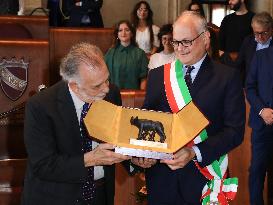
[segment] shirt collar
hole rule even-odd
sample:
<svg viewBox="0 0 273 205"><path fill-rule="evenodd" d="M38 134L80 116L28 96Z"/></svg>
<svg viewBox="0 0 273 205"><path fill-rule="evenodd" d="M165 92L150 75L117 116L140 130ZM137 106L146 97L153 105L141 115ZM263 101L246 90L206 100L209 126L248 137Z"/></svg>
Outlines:
<svg viewBox="0 0 273 205"><path fill-rule="evenodd" d="M194 66L195 69L193 70L199 70L203 62L207 55L207 52L198 62L192 65L189 66L193 66ZM184 67L185 69L185 66L188 66L188 65L184 65Z"/></svg>
<svg viewBox="0 0 273 205"><path fill-rule="evenodd" d="M74 105L76 109L77 110L83 109L82 108L85 102L83 101L79 98L78 97L71 89L68 84L69 90L69 91L71 95Z"/></svg>
<svg viewBox="0 0 273 205"><path fill-rule="evenodd" d="M272 37L270 37L266 42L262 44L263 43L259 43L256 39L255 37L255 41L257 42L257 45L266 46L268 45L269 46L272 39Z"/></svg>
<svg viewBox="0 0 273 205"><path fill-rule="evenodd" d="M119 44L119 48L118 48L121 52L129 50L132 46L132 44L129 44L129 45L125 47L121 44Z"/></svg>

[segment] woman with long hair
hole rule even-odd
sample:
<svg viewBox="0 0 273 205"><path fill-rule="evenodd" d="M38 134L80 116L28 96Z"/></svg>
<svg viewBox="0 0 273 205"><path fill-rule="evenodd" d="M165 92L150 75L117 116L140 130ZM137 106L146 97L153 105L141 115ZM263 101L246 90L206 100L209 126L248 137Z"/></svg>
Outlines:
<svg viewBox="0 0 273 205"><path fill-rule="evenodd" d="M207 26L210 33L210 39L211 39L210 43L210 47L208 50L208 51L210 55L214 60L218 60L219 58L219 49L217 32L219 32L219 28L214 24L213 25L210 21L209 23L208 21ZM204 10L202 4L197 0L193 0L188 6L188 10L191 11L193 11L199 13L202 17L206 18Z"/></svg>
<svg viewBox="0 0 273 205"><path fill-rule="evenodd" d="M148 60L145 53L142 49L138 48L135 39L135 30L129 21L123 20L116 24L114 31L114 42L112 47L108 51L105 56L105 60L109 70L110 74L110 82L116 85L121 89L145 89L148 66Z"/></svg>
<svg viewBox="0 0 273 205"><path fill-rule="evenodd" d="M131 15L133 24L136 29L136 43L137 41L139 47L144 50L146 54L154 54L159 46L159 40L157 36L160 28L153 24L153 12L151 9L150 5L145 1L139 1L135 6L133 10Z"/></svg>
<svg viewBox="0 0 273 205"><path fill-rule="evenodd" d="M160 41L160 45L156 53L151 56L150 59L148 67L150 69L156 68L160 66L165 64L170 63L175 60L175 56L173 47L171 43L172 39L173 39L172 30L172 24L166 24L161 27L159 32L158 37Z"/></svg>

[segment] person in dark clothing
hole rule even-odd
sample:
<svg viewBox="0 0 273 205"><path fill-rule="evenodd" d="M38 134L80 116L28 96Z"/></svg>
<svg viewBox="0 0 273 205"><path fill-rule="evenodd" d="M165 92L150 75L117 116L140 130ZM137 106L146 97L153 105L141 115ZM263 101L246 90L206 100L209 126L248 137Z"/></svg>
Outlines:
<svg viewBox="0 0 273 205"><path fill-rule="evenodd" d="M218 53L219 48L217 35L215 30L219 28L214 24L208 21L207 26L210 33L210 46L209 53L212 58L212 59L216 60L219 59L219 51ZM206 18L204 10L202 4L197 0L193 0L188 6L188 10L190 11L194 11L199 13L199 14L205 18Z"/></svg>
<svg viewBox="0 0 273 205"><path fill-rule="evenodd" d="M176 56L176 60L169 64L150 70L148 76L146 94L143 107L141 108L151 110L176 113L191 101L198 107L210 122L209 126L199 134L208 137L205 141L198 137L188 146L183 147L173 154L173 159L169 160L153 161L147 161L147 158L139 158L133 157L132 162L146 169L145 173L147 185L148 199L148 205L185 205L218 204L228 204L227 200L216 196L223 196L223 190L222 185L212 186L216 180L220 179L227 174L227 159L225 153L229 152L241 143L243 139L245 123L245 107L243 91L240 81L238 71L234 68L214 62L207 54L207 47L210 42L209 35L206 25L206 20L196 12L190 11L184 11L173 25L173 39L172 43ZM220 176L206 174L207 170L213 165L217 164ZM235 192L236 184L230 185ZM210 185L211 189L207 189Z"/></svg>
<svg viewBox="0 0 273 205"><path fill-rule="evenodd" d="M253 17L251 25L253 29L253 34L247 36L244 40L241 48L239 54L236 64L241 73L243 84L251 66L251 61L256 51L266 48L273 45L272 39L273 29L273 20L271 16L268 12L262 12L257 14Z"/></svg>
<svg viewBox="0 0 273 205"><path fill-rule="evenodd" d="M17 15L17 13L19 9L19 4L18 0L4 0L0 1L0 15Z"/></svg>
<svg viewBox="0 0 273 205"><path fill-rule="evenodd" d="M30 98L26 105L24 131L24 140L28 156L28 162L21 205L114 205L115 175L115 168L113 164L129 159L129 157L113 152L114 146L106 143L101 143L89 136L84 126L83 119L92 103L95 101L104 99L115 104L121 105L120 93L117 87L109 85L109 73L103 58L103 54L98 47L87 43L80 43L73 46L69 52L61 62L60 71L62 80L51 87Z"/></svg>
<svg viewBox="0 0 273 205"><path fill-rule="evenodd" d="M251 22L254 13L248 10L246 6L246 0L229 0L229 4L231 9L235 11L235 12L229 15L225 16L221 23L219 35L219 54L221 62L231 66L235 66L235 62L238 56L238 52L239 52L243 41L246 36L252 33Z"/></svg>
<svg viewBox="0 0 273 205"><path fill-rule="evenodd" d="M54 26L57 27L62 25L62 16L60 10L59 0L48 0L47 7L49 10L49 24L50 26Z"/></svg>
<svg viewBox="0 0 273 205"><path fill-rule="evenodd" d="M103 0L62 0L62 7L63 13L65 20L65 26L76 27L89 27L100 28L104 27L103 22L103 20L100 11L101 8L103 3Z"/></svg>
<svg viewBox="0 0 273 205"><path fill-rule="evenodd" d="M264 205L263 194L264 184L266 173L269 173L269 179L270 177L270 172L266 172L271 168L272 164L273 154L272 150L273 144L273 94L272 90L273 84L273 47L269 47L258 51L254 54L246 81L246 96L250 106L249 125L252 129L251 140L251 163L249 171L249 183L250 205ZM270 191L271 186L268 186Z"/></svg>

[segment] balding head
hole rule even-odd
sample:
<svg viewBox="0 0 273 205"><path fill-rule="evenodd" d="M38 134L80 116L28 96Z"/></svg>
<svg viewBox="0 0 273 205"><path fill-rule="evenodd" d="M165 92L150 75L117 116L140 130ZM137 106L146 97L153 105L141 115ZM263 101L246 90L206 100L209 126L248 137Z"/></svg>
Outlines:
<svg viewBox="0 0 273 205"><path fill-rule="evenodd" d="M199 61L206 53L206 52L209 47L210 39L210 35L207 29L206 19L199 14L195 12L191 11L185 11L178 17L174 24L173 29L173 43L176 56L181 62L188 65L188 64L192 65Z"/></svg>
<svg viewBox="0 0 273 205"><path fill-rule="evenodd" d="M206 19L197 12L193 11L183 11L179 17L178 17L174 23L174 26L182 22L187 23L194 24L194 29L196 29L196 32L200 33L207 30L207 24Z"/></svg>
<svg viewBox="0 0 273 205"><path fill-rule="evenodd" d="M70 82L71 80L79 82L78 81L80 80L79 71L80 66L83 64L87 65L90 70L94 70L105 69L106 65L105 65L103 53L101 51L97 46L87 43L81 43L74 45L70 50L68 54L62 59L60 67L60 74L65 81Z"/></svg>
<svg viewBox="0 0 273 205"><path fill-rule="evenodd" d="M61 63L60 69L60 73L63 79L63 80L67 81L70 88L78 97L80 99L85 102L91 103L96 100L100 100L105 97L109 90L109 73L106 65L104 61L103 55L99 48L95 46L88 43L79 43L71 48L69 52L64 58Z"/></svg>

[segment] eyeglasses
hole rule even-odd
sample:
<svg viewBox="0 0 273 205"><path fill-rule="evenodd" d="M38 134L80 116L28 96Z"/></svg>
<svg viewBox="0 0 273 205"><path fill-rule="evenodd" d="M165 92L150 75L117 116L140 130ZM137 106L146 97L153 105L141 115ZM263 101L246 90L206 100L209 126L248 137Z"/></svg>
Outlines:
<svg viewBox="0 0 273 205"><path fill-rule="evenodd" d="M265 31L261 32L254 32L255 37L256 36L261 36L259 35L264 36L265 36L269 34L269 31Z"/></svg>
<svg viewBox="0 0 273 205"><path fill-rule="evenodd" d="M174 48L177 48L180 44L185 47L187 47L191 46L193 42L201 36L204 32L204 31L202 32L195 38L191 40L183 40L179 41L175 40L171 41L171 45L172 44Z"/></svg>

